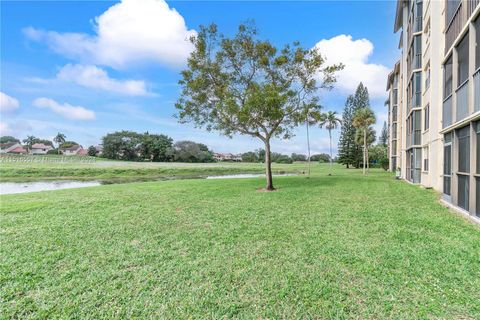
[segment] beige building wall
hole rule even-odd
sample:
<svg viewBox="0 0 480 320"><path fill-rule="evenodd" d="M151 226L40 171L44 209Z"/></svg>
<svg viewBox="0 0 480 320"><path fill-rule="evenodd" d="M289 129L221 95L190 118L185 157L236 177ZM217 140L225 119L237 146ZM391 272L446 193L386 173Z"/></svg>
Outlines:
<svg viewBox="0 0 480 320"><path fill-rule="evenodd" d="M398 0L394 30L399 36L400 57L389 76L387 81L389 117L389 153L391 162L395 157L396 165L392 162L389 170L396 171L395 166L400 168L401 178L428 188L432 188L443 194L444 199L471 215L480 217L480 171L477 147L480 135L480 41L476 34L480 32L480 18L475 22L480 13L480 0L452 0L448 2L432 0ZM459 161L461 157L469 157L469 168L466 172L462 171ZM468 50L468 76L466 76L465 50ZM468 49L461 42L468 32ZM394 108L397 108L397 124L394 126ZM396 105L393 90L398 89ZM466 146L466 140L469 144L469 151L465 154ZM451 56L452 64L445 64ZM395 88L395 78L399 82ZM463 72L463 76L459 76L459 72Z"/></svg>

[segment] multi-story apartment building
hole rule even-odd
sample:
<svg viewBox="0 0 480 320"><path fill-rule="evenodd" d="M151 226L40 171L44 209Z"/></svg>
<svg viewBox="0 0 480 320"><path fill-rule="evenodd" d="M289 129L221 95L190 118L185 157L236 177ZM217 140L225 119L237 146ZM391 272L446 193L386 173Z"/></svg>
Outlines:
<svg viewBox="0 0 480 320"><path fill-rule="evenodd" d="M480 218L480 0L450 0L446 1L430 0L398 0L394 29L400 35L399 46L402 54L387 79L389 122L388 120L390 169L394 171L399 171L402 178L412 183L435 189L442 193L445 201L473 216Z"/></svg>

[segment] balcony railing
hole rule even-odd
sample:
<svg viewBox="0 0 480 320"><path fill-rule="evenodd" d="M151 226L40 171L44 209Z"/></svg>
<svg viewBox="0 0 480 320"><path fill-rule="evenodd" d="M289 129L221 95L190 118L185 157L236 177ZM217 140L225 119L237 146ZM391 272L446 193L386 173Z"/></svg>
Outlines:
<svg viewBox="0 0 480 320"><path fill-rule="evenodd" d="M449 23L445 32L445 53L448 52L448 51L459 34L464 25L466 20L463 8L464 7L461 1L453 17Z"/></svg>
<svg viewBox="0 0 480 320"><path fill-rule="evenodd" d="M443 115L442 126L443 128L447 127L452 124L452 95L450 95L443 103Z"/></svg>
<svg viewBox="0 0 480 320"><path fill-rule="evenodd" d="M474 74L473 78L473 82L474 98L474 112L480 111L480 70L479 70Z"/></svg>
<svg viewBox="0 0 480 320"><path fill-rule="evenodd" d="M447 27L445 33L445 54L449 50L465 25L470 16L471 16L480 2L480 0L464 0L459 2L460 3L454 15L450 21L446 21Z"/></svg>
<svg viewBox="0 0 480 320"><path fill-rule="evenodd" d="M480 0L467 0L467 17L470 17L473 13L475 9L480 2Z"/></svg>
<svg viewBox="0 0 480 320"><path fill-rule="evenodd" d="M468 89L469 85L468 80L461 85L461 87L456 90L456 117L455 121L457 122L465 118L469 115L468 108Z"/></svg>

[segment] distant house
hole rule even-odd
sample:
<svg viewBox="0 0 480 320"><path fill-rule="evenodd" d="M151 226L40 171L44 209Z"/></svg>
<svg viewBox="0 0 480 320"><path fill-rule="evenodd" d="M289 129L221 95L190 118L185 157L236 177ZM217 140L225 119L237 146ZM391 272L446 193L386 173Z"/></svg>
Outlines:
<svg viewBox="0 0 480 320"><path fill-rule="evenodd" d="M241 162L242 160L242 159L241 155L234 155L230 153L214 153L213 156L214 160L219 161L230 161Z"/></svg>
<svg viewBox="0 0 480 320"><path fill-rule="evenodd" d="M26 154L28 153L27 149L23 146L20 145L18 146L17 147L13 149L8 152L10 154Z"/></svg>
<svg viewBox="0 0 480 320"><path fill-rule="evenodd" d="M9 153L16 148L21 146L19 143L15 142L7 142L9 143L4 143L0 144L0 153Z"/></svg>
<svg viewBox="0 0 480 320"><path fill-rule="evenodd" d="M53 149L53 147L49 145L46 145L42 143L36 143L32 145L30 152L31 154L42 155L47 154L47 152Z"/></svg>
<svg viewBox="0 0 480 320"><path fill-rule="evenodd" d="M20 143L14 142L8 142L10 143L6 143L0 144L0 153L3 154L25 154L28 152L27 151Z"/></svg>
<svg viewBox="0 0 480 320"><path fill-rule="evenodd" d="M73 146L66 148L62 148L61 150L62 154L67 156L78 155L86 155L87 153L85 149L80 145L73 145ZM85 154L82 153L85 152Z"/></svg>

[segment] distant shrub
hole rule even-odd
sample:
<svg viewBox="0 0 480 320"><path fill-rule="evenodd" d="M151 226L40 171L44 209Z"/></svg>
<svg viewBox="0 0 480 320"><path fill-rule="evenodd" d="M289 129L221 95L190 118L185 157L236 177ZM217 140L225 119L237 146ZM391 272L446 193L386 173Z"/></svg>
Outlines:
<svg viewBox="0 0 480 320"><path fill-rule="evenodd" d="M293 162L292 158L286 155L282 155L278 156L275 160L276 163L280 163L289 164L293 163Z"/></svg>

